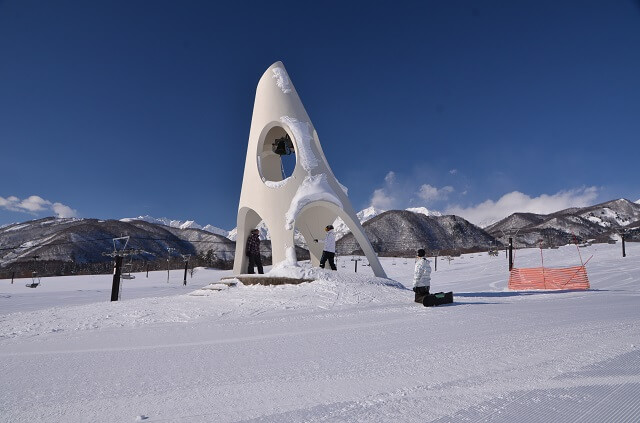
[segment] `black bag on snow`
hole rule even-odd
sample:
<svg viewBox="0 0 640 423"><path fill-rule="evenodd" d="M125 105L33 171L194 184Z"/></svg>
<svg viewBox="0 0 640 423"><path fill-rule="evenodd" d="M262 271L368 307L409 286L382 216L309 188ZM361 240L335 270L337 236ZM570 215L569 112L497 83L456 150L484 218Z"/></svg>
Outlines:
<svg viewBox="0 0 640 423"><path fill-rule="evenodd" d="M423 302L423 306L428 307L435 306L443 304L448 304L453 302L453 292L449 292L445 293L440 291L439 293L431 294L425 296Z"/></svg>

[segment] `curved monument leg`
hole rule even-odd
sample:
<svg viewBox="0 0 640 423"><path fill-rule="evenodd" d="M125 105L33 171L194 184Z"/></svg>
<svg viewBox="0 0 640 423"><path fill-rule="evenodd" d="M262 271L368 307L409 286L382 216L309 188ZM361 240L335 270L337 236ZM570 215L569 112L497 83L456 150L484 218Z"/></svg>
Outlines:
<svg viewBox="0 0 640 423"><path fill-rule="evenodd" d="M334 211L326 206L321 202L314 202L303 209L296 220L296 226L303 235L311 256L311 262L313 266L318 266L322 255L323 247L322 243L317 243L313 240L324 240L325 236L325 232L324 228L335 220L336 215Z"/></svg>
<svg viewBox="0 0 640 423"><path fill-rule="evenodd" d="M322 201L317 201L304 208L300 214L296 223L303 234L306 233L300 228L306 228L308 233L310 229L316 239L324 237L324 227L334 221L336 217L340 217L351 231L362 249L370 264L375 275L379 277L387 277L363 229L358 220L351 217L349 213L331 203ZM322 252L322 246L317 247L318 244L310 244L306 235L305 240L310 248L310 252L312 256L312 262L315 266ZM321 232L321 236L314 235Z"/></svg>
<svg viewBox="0 0 640 423"><path fill-rule="evenodd" d="M243 273L247 273L248 259L245 254L246 244L247 239L251 230L255 228L259 224L262 219L255 211L247 207L243 207L238 211L236 246L233 273L237 275Z"/></svg>
<svg viewBox="0 0 640 423"><path fill-rule="evenodd" d="M353 234L358 243L362 249L370 264L375 276L386 278L386 273L382 267L374 250L362 227L357 219L352 219L348 214L339 212L338 214Z"/></svg>

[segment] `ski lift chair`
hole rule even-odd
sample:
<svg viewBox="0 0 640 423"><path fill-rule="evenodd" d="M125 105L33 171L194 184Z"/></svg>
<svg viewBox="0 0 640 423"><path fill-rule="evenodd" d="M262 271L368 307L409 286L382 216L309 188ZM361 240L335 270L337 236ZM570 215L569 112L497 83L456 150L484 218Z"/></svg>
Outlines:
<svg viewBox="0 0 640 423"><path fill-rule="evenodd" d="M128 280L135 279L135 275L131 275L131 270L133 266L132 258L133 257L129 256L129 261L123 266L125 270L126 271L123 271L121 275L121 279L126 279Z"/></svg>

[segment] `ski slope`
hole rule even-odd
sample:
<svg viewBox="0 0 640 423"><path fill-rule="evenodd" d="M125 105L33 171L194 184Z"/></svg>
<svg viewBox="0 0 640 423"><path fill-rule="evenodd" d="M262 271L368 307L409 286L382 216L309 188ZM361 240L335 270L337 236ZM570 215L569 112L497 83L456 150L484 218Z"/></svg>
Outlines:
<svg viewBox="0 0 640 423"><path fill-rule="evenodd" d="M52 421L149 422L447 422L451 421L526 422L560 421L567 422L637 422L640 417L640 244L627 243L627 257L622 259L619 245L596 244L579 250L588 268L591 291L556 292L511 292L506 289L508 277L506 255L468 254L449 262L441 258L432 277L432 291L455 291L455 304L430 309L414 303L410 288L414 260L383 258L382 263L391 280L375 278L362 260L355 275L351 257L339 257L337 273L307 268L295 269L316 276L315 282L284 286L241 286L217 291L200 289L230 273L200 268L183 288L181 271L157 272L136 274L136 279L123 281L122 300L110 303L111 275L43 278L40 288L25 288L26 280L0 280L0 420L14 422ZM567 266L581 263L576 246L543 251L545 266ZM518 267L540 266L540 249L517 250L514 263Z"/></svg>

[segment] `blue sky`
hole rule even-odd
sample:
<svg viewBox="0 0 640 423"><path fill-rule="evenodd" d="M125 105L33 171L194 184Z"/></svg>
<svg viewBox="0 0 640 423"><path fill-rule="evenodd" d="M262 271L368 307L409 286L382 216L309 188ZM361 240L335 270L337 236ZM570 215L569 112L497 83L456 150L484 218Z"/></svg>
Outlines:
<svg viewBox="0 0 640 423"><path fill-rule="evenodd" d="M34 1L0 0L0 225L49 215L110 218L144 215L194 220L228 229L234 228L256 85L263 72L276 60L284 63L313 122L334 173L349 190L350 199L357 210L373 205L383 208L425 207L461 215L478 224L518 211L546 212L618 198L640 199L640 3L636 1L470 1L292 2Z"/></svg>

